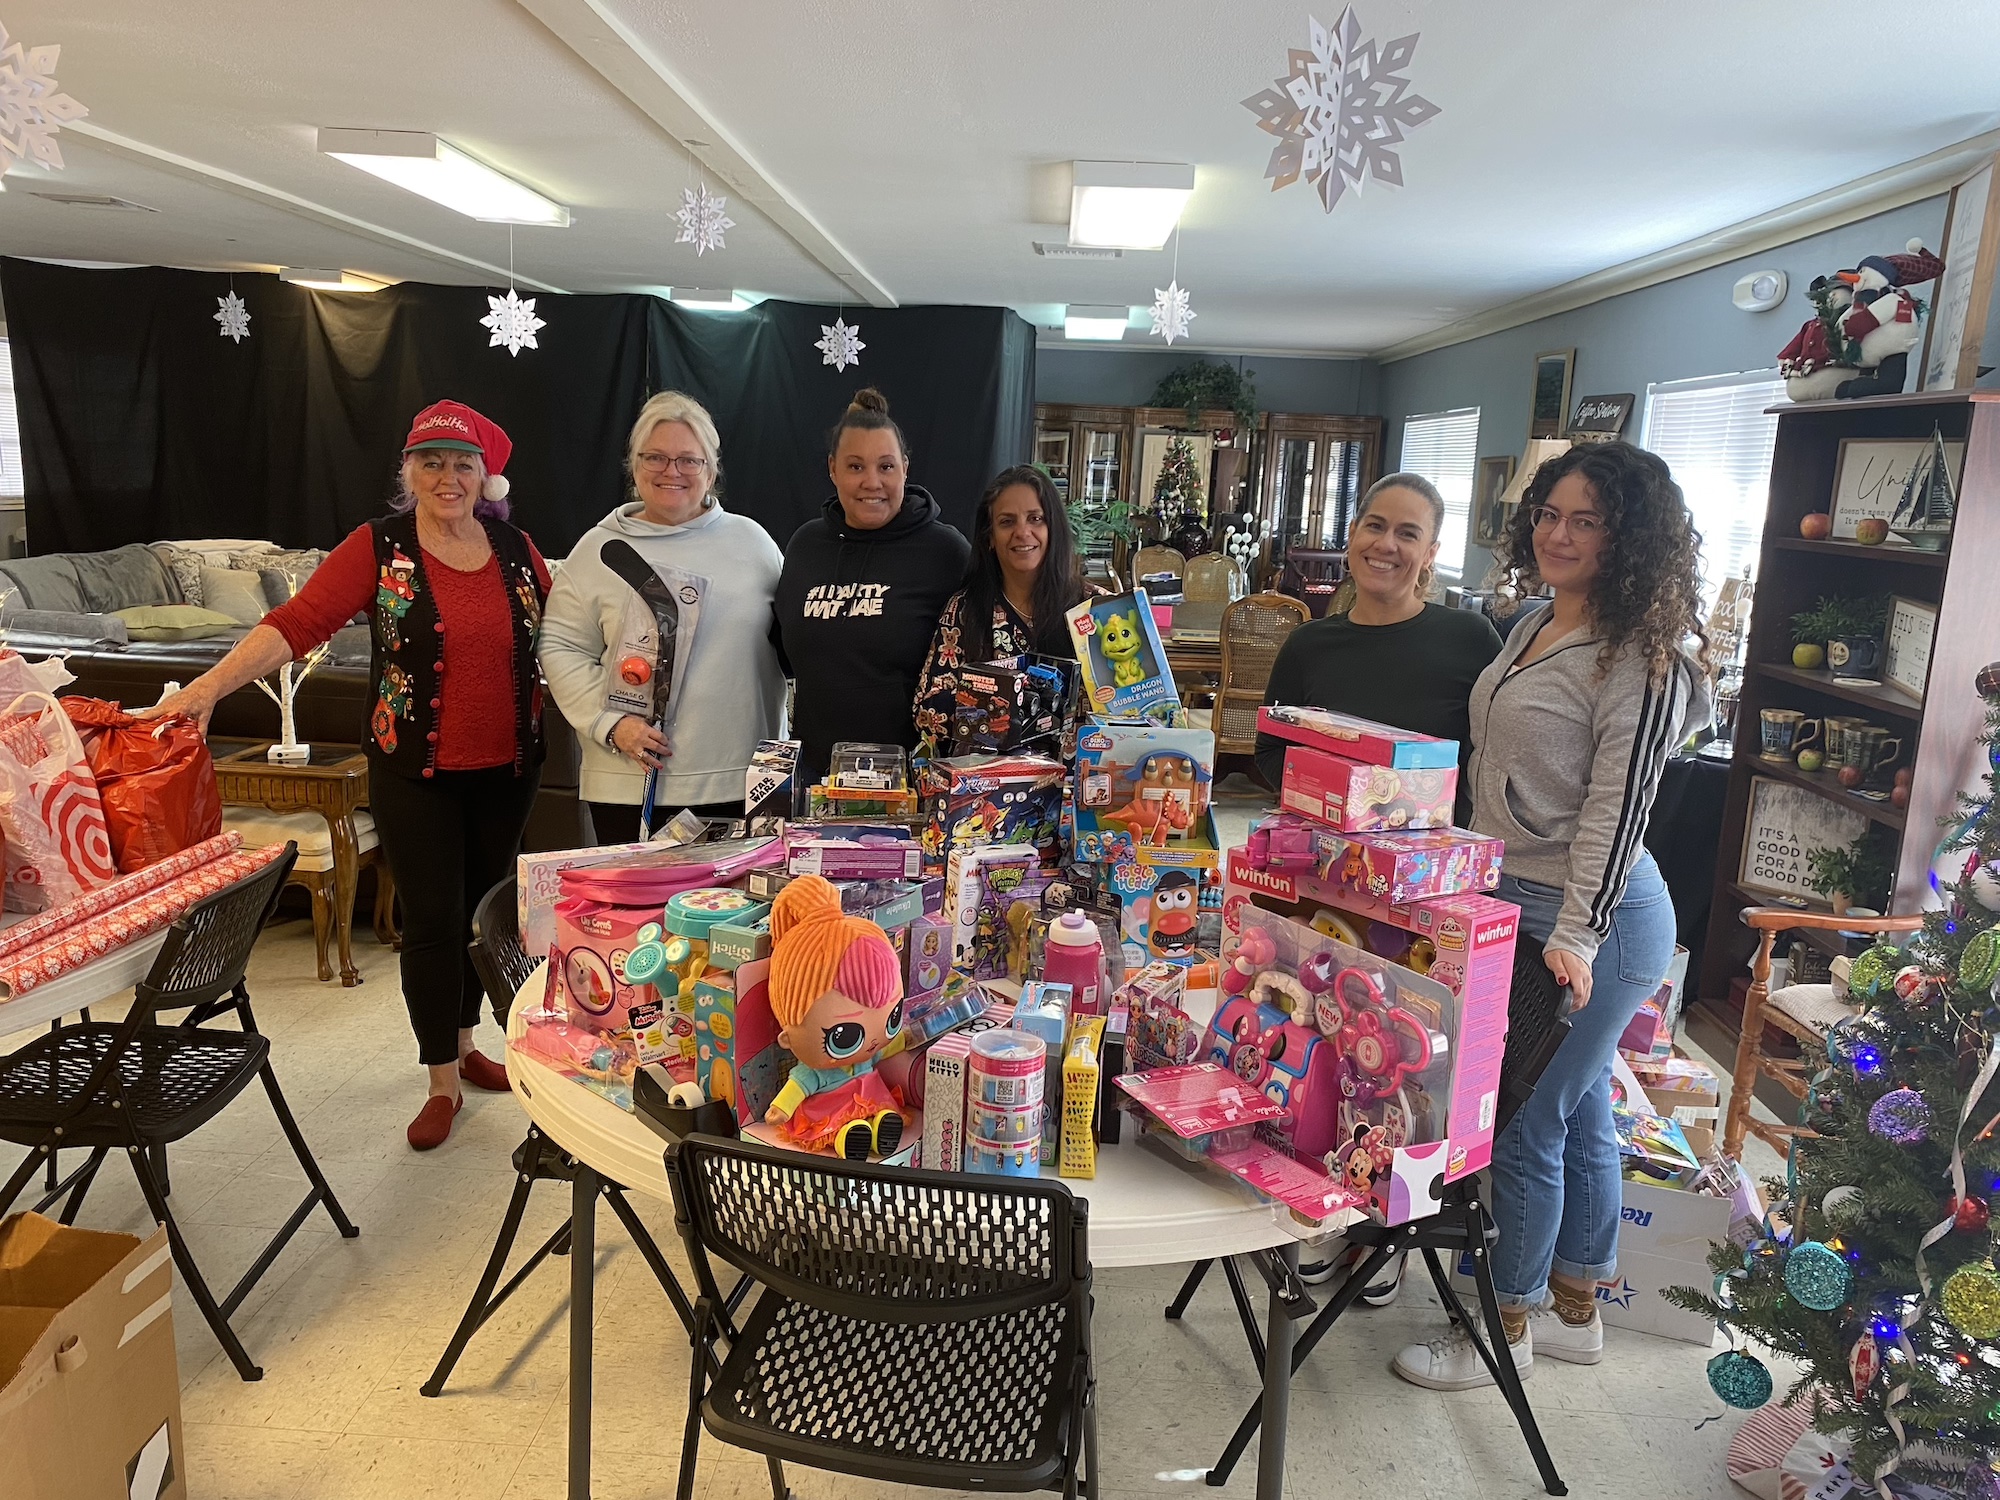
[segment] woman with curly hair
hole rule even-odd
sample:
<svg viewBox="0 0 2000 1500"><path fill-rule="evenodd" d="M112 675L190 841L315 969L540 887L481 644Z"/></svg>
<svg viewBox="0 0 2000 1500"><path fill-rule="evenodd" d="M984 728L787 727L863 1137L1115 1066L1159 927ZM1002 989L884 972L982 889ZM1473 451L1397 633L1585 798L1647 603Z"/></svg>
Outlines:
<svg viewBox="0 0 2000 1500"><path fill-rule="evenodd" d="M1537 469L1507 535L1503 562L1514 584L1547 585L1553 604L1523 617L1471 693L1473 828L1506 841L1500 896L1521 906L1521 937L1539 940L1550 971L1571 992L1570 1029L1529 1099L1494 1143L1492 1203L1499 1235L1491 1264L1516 1369L1527 1374L1535 1349L1573 1363L1596 1363L1604 1346L1595 1288L1615 1275L1622 1187L1609 1090L1615 1048L1627 1024L1662 981L1673 952L1676 925L1670 895L1642 840L1664 765L1687 735L1710 722L1708 645L1699 625L1699 536L1665 462L1636 446L1616 442L1572 448ZM1460 1333L1400 1351L1395 1373L1428 1389L1457 1390L1493 1383L1469 1340Z"/></svg>

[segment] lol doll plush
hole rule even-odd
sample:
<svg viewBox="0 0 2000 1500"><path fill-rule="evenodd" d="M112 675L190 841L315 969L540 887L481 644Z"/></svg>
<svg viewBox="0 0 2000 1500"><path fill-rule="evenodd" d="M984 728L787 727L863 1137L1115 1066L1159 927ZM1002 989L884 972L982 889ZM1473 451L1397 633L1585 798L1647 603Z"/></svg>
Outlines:
<svg viewBox="0 0 2000 1500"><path fill-rule="evenodd" d="M770 918L773 945L767 992L781 1042L798 1062L764 1117L793 1144L805 1150L831 1150L853 1161L895 1152L904 1130L903 1104L875 1072L875 1057L900 1030L903 1016L901 963L887 936L874 922L842 913L837 889L819 876L804 876L787 885L774 902Z"/></svg>

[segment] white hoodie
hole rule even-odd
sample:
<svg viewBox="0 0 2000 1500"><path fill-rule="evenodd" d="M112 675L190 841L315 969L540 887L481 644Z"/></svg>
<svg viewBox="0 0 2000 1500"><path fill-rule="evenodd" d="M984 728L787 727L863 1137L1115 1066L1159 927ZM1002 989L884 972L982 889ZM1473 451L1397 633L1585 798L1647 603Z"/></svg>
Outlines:
<svg viewBox="0 0 2000 1500"><path fill-rule="evenodd" d="M741 800L752 750L759 739L780 738L785 683L770 636L773 596L782 565L782 552L759 524L716 505L682 526L649 523L637 502L621 505L582 538L557 573L544 611L538 656L551 693L582 744L580 795L585 801L637 804L642 800L645 770L608 746L607 735L622 715L605 707L606 685L632 588L603 565L599 549L612 537L628 541L649 563L674 567L707 578L707 587L670 734L672 752L659 779L654 801L661 808Z"/></svg>

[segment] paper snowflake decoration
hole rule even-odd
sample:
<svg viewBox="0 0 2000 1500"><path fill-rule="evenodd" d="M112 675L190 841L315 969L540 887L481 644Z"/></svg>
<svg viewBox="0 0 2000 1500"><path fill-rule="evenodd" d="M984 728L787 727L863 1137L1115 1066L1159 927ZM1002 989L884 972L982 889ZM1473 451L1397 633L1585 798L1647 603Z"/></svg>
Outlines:
<svg viewBox="0 0 2000 1500"><path fill-rule="evenodd" d="M1309 49L1288 52L1289 74L1242 103L1259 116L1260 128L1279 139L1265 170L1275 192L1303 177L1316 185L1326 211L1331 212L1349 186L1359 192L1368 176L1389 186L1401 186L1404 178L1396 148L1408 132L1440 114L1440 107L1413 93L1405 73L1420 39L1416 33L1381 44L1362 40L1361 26L1352 9L1346 7L1330 31L1309 15Z"/></svg>
<svg viewBox="0 0 2000 1500"><path fill-rule="evenodd" d="M489 295L490 313L479 321L492 332L489 347L505 346L513 357L523 348L537 349L536 332L546 325L544 320L535 315L535 299L520 299L511 287L504 298Z"/></svg>
<svg viewBox="0 0 2000 1500"><path fill-rule="evenodd" d="M721 251L724 247L724 233L735 224L724 212L727 197L711 195L704 184L698 188L683 189L682 205L675 216L681 228L675 243L693 243L698 257L709 250Z"/></svg>
<svg viewBox="0 0 2000 1500"><path fill-rule="evenodd" d="M243 299L232 291L218 298L218 309L213 316L220 326L220 335L240 344L243 339L249 336L250 314Z"/></svg>
<svg viewBox="0 0 2000 1500"><path fill-rule="evenodd" d="M851 365L858 366L860 352L867 346L860 340L858 326L847 325L838 315L833 325L821 325L823 337L814 344L823 353L823 364L840 371Z"/></svg>
<svg viewBox="0 0 2000 1500"><path fill-rule="evenodd" d="M1178 286L1177 281L1171 281L1167 289L1157 289L1151 309L1152 334L1163 336L1169 347L1176 339L1188 337L1189 324L1196 314L1191 310L1189 292Z"/></svg>
<svg viewBox="0 0 2000 1500"><path fill-rule="evenodd" d="M9 37L4 25L0 25L0 171L5 168L7 156L24 162L31 158L57 170L65 165L54 138L62 124L84 117L89 110L59 89L54 74L60 48L54 44L29 50Z"/></svg>

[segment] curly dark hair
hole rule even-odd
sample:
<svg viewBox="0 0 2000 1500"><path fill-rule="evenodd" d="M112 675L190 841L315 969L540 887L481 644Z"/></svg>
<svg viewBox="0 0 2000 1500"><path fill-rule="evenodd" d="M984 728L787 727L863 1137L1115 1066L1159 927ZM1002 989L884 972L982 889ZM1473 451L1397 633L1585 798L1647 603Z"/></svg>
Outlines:
<svg viewBox="0 0 2000 1500"><path fill-rule="evenodd" d="M1690 636L1697 642L1696 657L1703 672L1712 671L1709 643L1700 618L1700 538L1684 498L1666 463L1653 453L1624 441L1577 445L1540 465L1528 485L1507 530L1500 558L1511 586L1524 593L1540 585L1534 546L1533 515L1563 478L1575 472L1586 481L1606 522L1608 541L1589 601L1591 619L1604 638L1599 667L1607 670L1620 651L1629 647L1644 658L1655 681L1662 680Z"/></svg>

